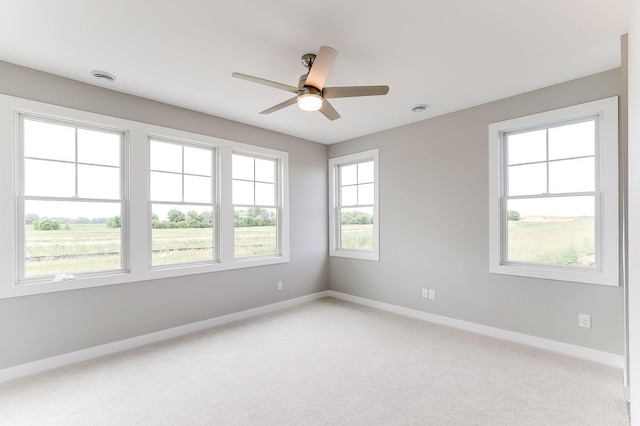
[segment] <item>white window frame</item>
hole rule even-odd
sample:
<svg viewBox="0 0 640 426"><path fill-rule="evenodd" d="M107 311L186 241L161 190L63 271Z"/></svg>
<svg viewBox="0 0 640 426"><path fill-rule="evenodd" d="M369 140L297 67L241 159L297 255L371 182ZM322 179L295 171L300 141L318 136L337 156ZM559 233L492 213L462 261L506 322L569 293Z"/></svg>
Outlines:
<svg viewBox="0 0 640 426"><path fill-rule="evenodd" d="M18 157L16 163L18 170L16 174L18 183L17 196L17 218L25 218L25 202L31 200L76 202L91 201L120 204L121 229L120 248L120 268L112 270L90 271L78 274L74 273L70 276L87 276L108 274L127 271L128 267L128 257L126 239L128 225L127 210L128 198L127 189L128 176L126 164L126 157L125 153L128 149L128 135L126 130L111 127L94 125L68 119L56 119L34 113L21 111L16 113L15 118L16 122L17 146ZM72 127L76 129L99 131L121 135L120 142L120 150L119 167L120 183L119 187L120 195L118 199L86 199L77 196L78 173L76 168L76 195L70 197L44 196L36 196L26 195L24 186L25 174L25 162L27 158L24 153L24 120L30 120L45 123ZM25 247L26 243L25 228L16 223L17 243L17 282L26 283L36 283L47 278L39 277L33 277L29 278L25 276ZM75 165L81 164L77 159L77 144Z"/></svg>
<svg viewBox="0 0 640 426"><path fill-rule="evenodd" d="M378 148L366 151L333 158L329 159L329 243L329 256L341 257L365 260L379 261L379 152ZM374 246L372 251L364 250L344 249L340 247L340 189L339 170L340 166L344 166L373 160L374 166L374 196L373 213L374 219L373 228Z"/></svg>
<svg viewBox="0 0 640 426"><path fill-rule="evenodd" d="M173 205L177 207L194 205L205 206L210 206L213 214L213 220L211 232L213 233L213 255L212 259L177 263L153 265L153 231L152 224L149 223L148 247L149 261L149 267L153 269L159 269L198 264L204 264L217 263L219 256L219 245L217 236L219 232L219 208L217 184L217 156L216 147L209 144L199 143L188 140L178 139L171 139L149 135L148 140L149 147L152 142L158 142L172 144L181 146L184 154L184 148L189 147L210 150L212 156L211 175L211 203L192 202L184 201L184 176L189 174L183 171L175 174L181 174L183 181L183 185L182 192L183 200L178 202L152 200L150 192L151 188L151 173L156 171L150 168L148 170L149 176L148 217L152 217L153 204L158 204ZM151 153L149 148L149 165L151 162Z"/></svg>
<svg viewBox="0 0 640 426"><path fill-rule="evenodd" d="M276 210L277 220L276 228L277 230L277 252L274 254L236 257L235 254L235 228L233 229L234 235L234 248L233 253L234 257L234 261L239 262L258 259L263 257L278 256L282 256L283 252L286 248L282 240L282 232L279 231L284 224L282 217L284 211L283 206L284 199L282 191L282 184L283 180L282 171L282 159L278 157L266 155L260 155L253 152L238 150L234 150L231 155L236 154L242 156L250 157L254 159L262 159L274 161L276 166L275 175L275 205L271 206L264 206L256 204L251 205L231 204L234 212L236 207L248 207L271 208ZM230 194L233 198L233 189ZM259 182L254 179L254 183Z"/></svg>
<svg viewBox="0 0 640 426"><path fill-rule="evenodd" d="M569 107L489 124L489 191L490 205L489 212L490 224L489 271L493 273L612 286L619 286L618 161L618 97L612 97ZM597 263L594 268L569 267L544 264L522 264L505 262L506 235L505 171L507 167L504 152L504 135L511 132L536 127L542 128L559 123L582 119L587 117L596 117L598 133L596 144L596 180L595 197L596 201L595 222Z"/></svg>
<svg viewBox="0 0 640 426"><path fill-rule="evenodd" d="M0 299L14 297L173 277L289 262L288 152L281 151L119 118L82 111L0 94L0 139L9 143L0 144L0 198L3 202L3 207L0 211L0 222L7 224L6 238L0 239ZM123 260L124 270L77 277L71 280L57 281L50 279L25 282L18 279L19 234L18 223L23 220L18 211L20 156L19 113L64 121L69 121L95 127L117 129L125 132L126 148L122 165L128 177L125 189L128 201L125 212L128 225L123 231L123 257L127 252L128 258ZM216 153L215 180L218 207L216 243L219 247L218 262L169 265L151 268L149 237L150 233L149 194L149 137L168 140L186 141L213 147ZM278 159L279 171L279 189L281 212L279 234L281 249L278 255L233 259L233 208L231 196L231 156L234 151Z"/></svg>

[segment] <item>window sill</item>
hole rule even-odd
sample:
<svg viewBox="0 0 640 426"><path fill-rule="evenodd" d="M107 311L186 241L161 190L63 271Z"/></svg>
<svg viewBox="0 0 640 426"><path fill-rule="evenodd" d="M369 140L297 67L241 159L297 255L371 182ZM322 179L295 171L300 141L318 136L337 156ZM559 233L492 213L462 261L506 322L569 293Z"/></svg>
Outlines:
<svg viewBox="0 0 640 426"><path fill-rule="evenodd" d="M162 267L140 272L116 272L103 275L79 276L72 280L56 281L52 279L44 281L38 281L18 282L13 285L0 288L0 299L25 296L80 289L161 279L239 269L277 264L288 263L289 259L285 256L273 256L271 257L262 257L258 259L243 259L223 264L219 263L202 265L183 266L179 265Z"/></svg>
<svg viewBox="0 0 640 426"><path fill-rule="evenodd" d="M535 278L591 284L619 287L618 281L618 277L611 274L606 274L601 271L595 270L591 271L584 269L573 269L569 267L563 269L532 265L520 265L503 264L499 265L492 265L490 268L490 273Z"/></svg>
<svg viewBox="0 0 640 426"><path fill-rule="evenodd" d="M379 261L379 254L376 252L368 252L353 250L334 250L330 252L330 256L335 257L351 258L354 259L375 261Z"/></svg>

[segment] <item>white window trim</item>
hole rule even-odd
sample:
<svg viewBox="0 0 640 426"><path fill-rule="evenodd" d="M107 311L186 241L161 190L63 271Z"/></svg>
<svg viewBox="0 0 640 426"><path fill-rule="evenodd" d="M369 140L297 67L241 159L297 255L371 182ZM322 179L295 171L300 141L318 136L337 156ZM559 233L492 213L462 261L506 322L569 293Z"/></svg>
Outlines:
<svg viewBox="0 0 640 426"><path fill-rule="evenodd" d="M108 126L89 125L85 122L70 120L69 118L57 119L30 112L16 111L15 123L17 123L16 134L19 139L23 139L24 120L34 120L43 122L68 126L81 129L99 130L120 134L120 163L118 167L120 178L120 196L117 200L113 199L105 199L106 202L116 202L120 204L120 215L123 220L121 233L120 262L121 267L117 269L91 272L87 272L86 275L102 275L114 273L120 273L128 270L128 247L126 243L127 227L128 176L126 164L126 157L125 153L128 149L129 138L127 130ZM18 182L22 187L17 188L16 194L20 194L23 199L16 204L17 217L23 217L27 213L24 209L26 201L35 197L24 195L24 189L25 165L24 148L23 144L18 143L16 148L18 155L16 159ZM15 279L23 284L36 283L42 280L38 277L25 277L25 262L16 262L17 274ZM17 227L17 260L21 260L25 255L24 246L25 238L24 227ZM70 197L54 197L40 197L52 200Z"/></svg>
<svg viewBox="0 0 640 426"><path fill-rule="evenodd" d="M151 200L150 190L151 188L151 168L147 167L148 190L147 205L147 217L151 217L153 204L175 204L176 206L193 205L207 205L211 206L214 217L214 221L212 225L212 232L214 232L213 250L215 257L211 259L186 262L153 265L152 246L153 248L153 230L152 226L148 226L148 235L147 239L148 243L149 269L162 269L186 266L194 266L198 264L204 265L218 262L219 252L219 239L215 237L215 233L220 229L220 221L218 220L219 210L219 204L218 200L219 196L217 177L218 160L217 148L211 144L182 139L173 139L165 138L154 135L148 135L147 139L147 143L150 147L152 141L176 144L182 146L209 149L212 151L212 172L211 203L169 202L155 200ZM147 152L147 159L150 165L151 157L150 148ZM184 174L184 170L180 173Z"/></svg>
<svg viewBox="0 0 640 426"><path fill-rule="evenodd" d="M329 250L330 256L379 261L379 154L379 149L370 150L334 158L329 160L329 238L330 245ZM338 202L339 192L337 187L338 181L338 170L339 166L362 162L369 160L374 160L374 203L373 208L374 222L373 226L374 236L374 247L372 251L344 249L339 248L339 229L340 222L338 219Z"/></svg>
<svg viewBox="0 0 640 426"><path fill-rule="evenodd" d="M3 202L3 207L0 211L0 223L7 224L6 232L7 238L0 239L0 299L14 297L173 277L289 262L289 225L288 152L281 151L148 124L53 105L0 94L0 139L11 142L0 145L0 198ZM127 146L126 160L122 165L129 177L126 202L129 224L123 242L127 247L128 257L123 264L129 267L125 272L118 271L97 275L78 276L76 280L60 281L47 280L34 282L18 282L18 216L17 207L19 156L18 114L34 115L63 121L69 120L94 126L120 129L126 132ZM158 268L151 268L148 252L149 248L148 182L149 148L148 137L155 137L164 139L190 141L214 147L217 153L216 180L219 207L218 226L219 261L205 264L181 264ZM231 154L234 150L279 159L280 169L280 200L282 211L280 236L282 247L279 255L233 259L233 206L231 202Z"/></svg>
<svg viewBox="0 0 640 426"><path fill-rule="evenodd" d="M277 164L275 180L276 192L276 196L275 205L266 207L267 208L275 208L277 212L277 230L281 229L286 223L281 219L284 213L284 209L283 205L284 201L282 187L281 183L284 183L282 169L283 171L283 163L280 157L271 155L259 154L255 152L234 149L231 155L235 154L247 156L260 159L275 160ZM232 257L235 262L243 262L247 260L256 260L274 255L262 255L235 257L235 240L231 248ZM277 246L279 253L275 255L281 255L284 250L288 250L288 246L284 244L283 237L283 232L278 232L277 239ZM232 203L231 208L233 215L236 205ZM254 204L253 207L265 207ZM233 197L232 190L231 188L231 197ZM286 232L288 236L288 225ZM235 229L234 231L234 240L235 238ZM233 184L233 178L231 184Z"/></svg>
<svg viewBox="0 0 640 426"><path fill-rule="evenodd" d="M494 273L612 286L619 286L619 236L618 213L618 97L612 97L569 107L490 124L489 129L489 191L490 205L489 209L490 227L490 272ZM600 211L596 211L596 245L600 240L601 266L592 270L581 268L554 267L550 265L524 265L504 264L503 259L503 242L504 234L501 207L503 192L502 184L504 167L503 142L503 134L529 127L542 126L589 116L598 116L599 124L599 135L598 154L600 161L600 188L596 188L596 194L602 194Z"/></svg>

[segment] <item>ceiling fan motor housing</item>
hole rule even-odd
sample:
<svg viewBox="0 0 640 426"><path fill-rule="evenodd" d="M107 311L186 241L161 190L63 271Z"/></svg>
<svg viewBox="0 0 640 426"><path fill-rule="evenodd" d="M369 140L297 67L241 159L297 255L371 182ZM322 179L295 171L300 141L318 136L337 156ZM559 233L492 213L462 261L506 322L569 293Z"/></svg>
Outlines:
<svg viewBox="0 0 640 426"><path fill-rule="evenodd" d="M308 69L310 69L314 62L316 58L316 54L308 53L309 54L304 54L301 58L301 62L304 67Z"/></svg>
<svg viewBox="0 0 640 426"><path fill-rule="evenodd" d="M298 91L298 97L302 96L303 95L313 95L322 97L322 91L319 90L314 87L310 86L304 86L303 88Z"/></svg>

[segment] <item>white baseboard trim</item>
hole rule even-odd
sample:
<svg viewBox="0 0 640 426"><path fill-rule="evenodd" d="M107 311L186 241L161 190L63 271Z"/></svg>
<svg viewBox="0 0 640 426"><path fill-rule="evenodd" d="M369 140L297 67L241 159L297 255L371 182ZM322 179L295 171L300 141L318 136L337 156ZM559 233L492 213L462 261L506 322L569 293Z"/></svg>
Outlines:
<svg viewBox="0 0 640 426"><path fill-rule="evenodd" d="M189 324L172 328L81 350L40 360L0 370L0 383L10 380L99 357L138 347L202 330L240 320L245 319L299 305L306 302L326 297L328 296L328 291L320 292L268 305Z"/></svg>
<svg viewBox="0 0 640 426"><path fill-rule="evenodd" d="M577 357L619 368L623 368L625 360L623 356L579 346L533 336L510 331L452 318L403 307L334 291L329 289L328 296L363 305L390 312L464 330L543 349Z"/></svg>

